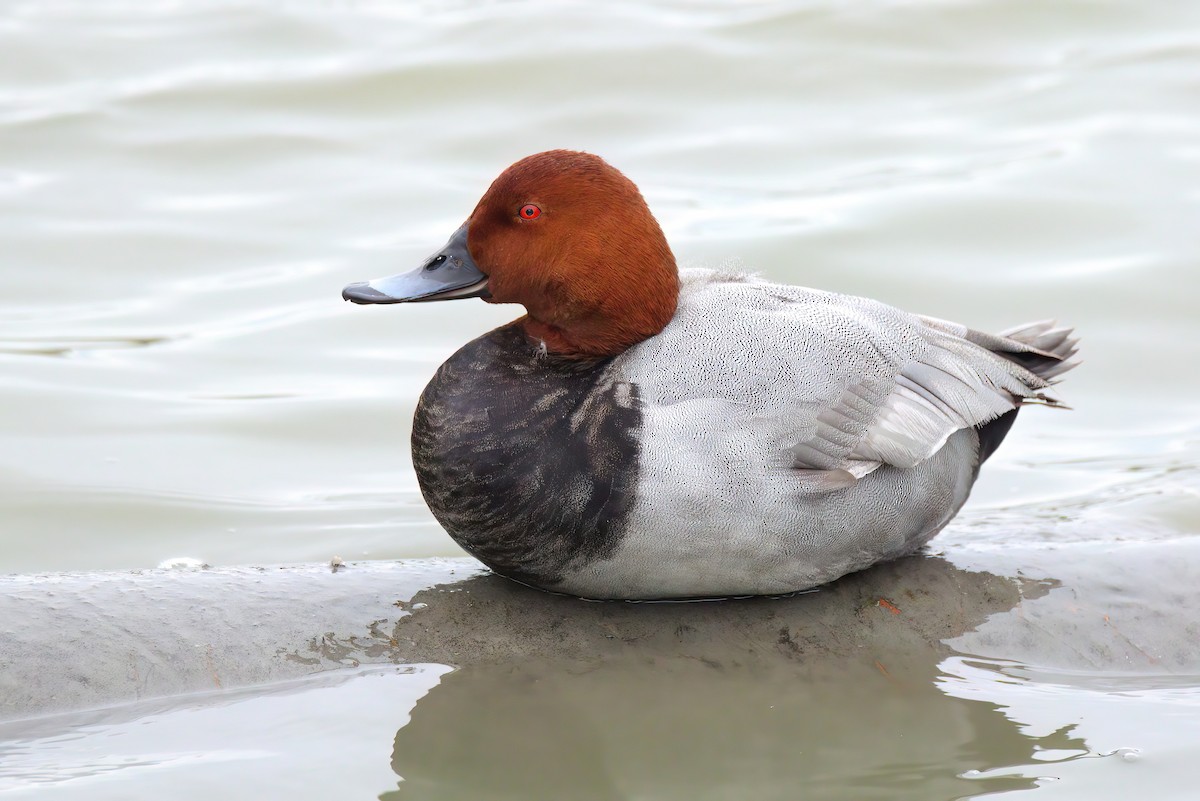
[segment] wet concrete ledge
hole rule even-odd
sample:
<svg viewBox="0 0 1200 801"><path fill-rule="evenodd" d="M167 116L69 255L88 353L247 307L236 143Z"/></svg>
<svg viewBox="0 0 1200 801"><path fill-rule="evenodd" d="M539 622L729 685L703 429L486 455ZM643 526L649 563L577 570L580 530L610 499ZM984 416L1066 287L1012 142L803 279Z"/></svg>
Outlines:
<svg viewBox="0 0 1200 801"><path fill-rule="evenodd" d="M1200 544L1180 540L1156 543L974 551L957 547L939 556L917 555L850 576L817 591L791 597L695 603L595 603L542 593L493 576L471 559L351 563L335 571L326 565L0 576L0 719L16 719L194 692L237 688L282 681L334 668L375 663L440 663L459 667L539 664L547 671L582 673L609 665L654 665L658 670L769 671L812 680L852 663L886 673L909 661L929 666L948 654L963 653L1051 667L1109 672L1174 673L1200 670L1200 603L1194 595Z"/></svg>

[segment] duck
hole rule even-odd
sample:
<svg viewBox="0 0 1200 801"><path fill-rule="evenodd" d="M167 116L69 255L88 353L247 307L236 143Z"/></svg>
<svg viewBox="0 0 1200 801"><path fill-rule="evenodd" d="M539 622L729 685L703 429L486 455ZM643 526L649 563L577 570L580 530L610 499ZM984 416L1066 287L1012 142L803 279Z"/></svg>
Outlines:
<svg viewBox="0 0 1200 801"><path fill-rule="evenodd" d="M597 155L555 149L522 158L500 173L446 245L408 273L346 285L342 297L359 305L478 299L523 305L526 314L469 342L439 367L418 400L411 435L413 465L424 499L437 521L460 546L496 573L536 588L591 599L657 600L792 594L884 561L915 552L941 531L965 503L982 464L996 451L1024 405L1064 406L1047 390L1078 363L1074 330L1049 320L991 334L861 297L773 282L754 275L678 266L665 235L635 183Z"/></svg>

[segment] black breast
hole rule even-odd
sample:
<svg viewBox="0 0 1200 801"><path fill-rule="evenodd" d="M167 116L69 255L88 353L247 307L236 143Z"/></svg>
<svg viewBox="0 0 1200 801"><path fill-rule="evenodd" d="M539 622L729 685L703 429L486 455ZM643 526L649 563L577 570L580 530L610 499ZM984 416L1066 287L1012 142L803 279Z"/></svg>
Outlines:
<svg viewBox="0 0 1200 801"><path fill-rule="evenodd" d="M613 554L623 537L637 482L639 413L635 386L614 380L607 360L580 365L538 356L515 325L495 330L469 343L443 364L423 393L416 410L412 438L413 461L425 500L440 523L462 547L499 573L538 586L553 586L570 567Z"/></svg>

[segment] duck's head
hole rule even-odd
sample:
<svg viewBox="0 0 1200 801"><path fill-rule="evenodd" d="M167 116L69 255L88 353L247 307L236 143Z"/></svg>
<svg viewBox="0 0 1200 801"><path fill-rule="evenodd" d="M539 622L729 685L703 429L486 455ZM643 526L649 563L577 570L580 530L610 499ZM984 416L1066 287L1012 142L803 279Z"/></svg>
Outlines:
<svg viewBox="0 0 1200 801"><path fill-rule="evenodd" d="M676 263L664 235L634 183L596 155L556 149L533 155L514 163L494 181L466 221L443 248L410 273L348 285L342 297L357 303L398 303L479 297L491 303L520 303L528 313L519 322L532 342L543 343L552 354L580 358L614 355L660 332L674 314L679 288Z"/></svg>

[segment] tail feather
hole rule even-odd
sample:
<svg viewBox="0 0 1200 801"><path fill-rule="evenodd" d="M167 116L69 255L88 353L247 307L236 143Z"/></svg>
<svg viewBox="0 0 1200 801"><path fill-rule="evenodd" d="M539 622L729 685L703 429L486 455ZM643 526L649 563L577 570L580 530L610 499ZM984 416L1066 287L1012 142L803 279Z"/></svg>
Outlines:
<svg viewBox="0 0 1200 801"><path fill-rule="evenodd" d="M1056 321L1050 320L1023 325L1004 331L994 339L1002 340L1002 347L988 347L999 355L1024 367L1042 379L1049 381L1077 366L1081 360L1074 358L1078 351L1079 338L1072 336L1074 329L1057 325ZM1010 343L1017 343L1018 348L1004 347Z"/></svg>
<svg viewBox="0 0 1200 801"><path fill-rule="evenodd" d="M964 339L1026 369L1048 386L1054 378L1076 367L1080 362L1076 357L1079 339L1073 336L1074 329L1060 326L1053 320L1043 321L1022 325L996 335L982 332L951 322L922 315L921 320L928 326Z"/></svg>

